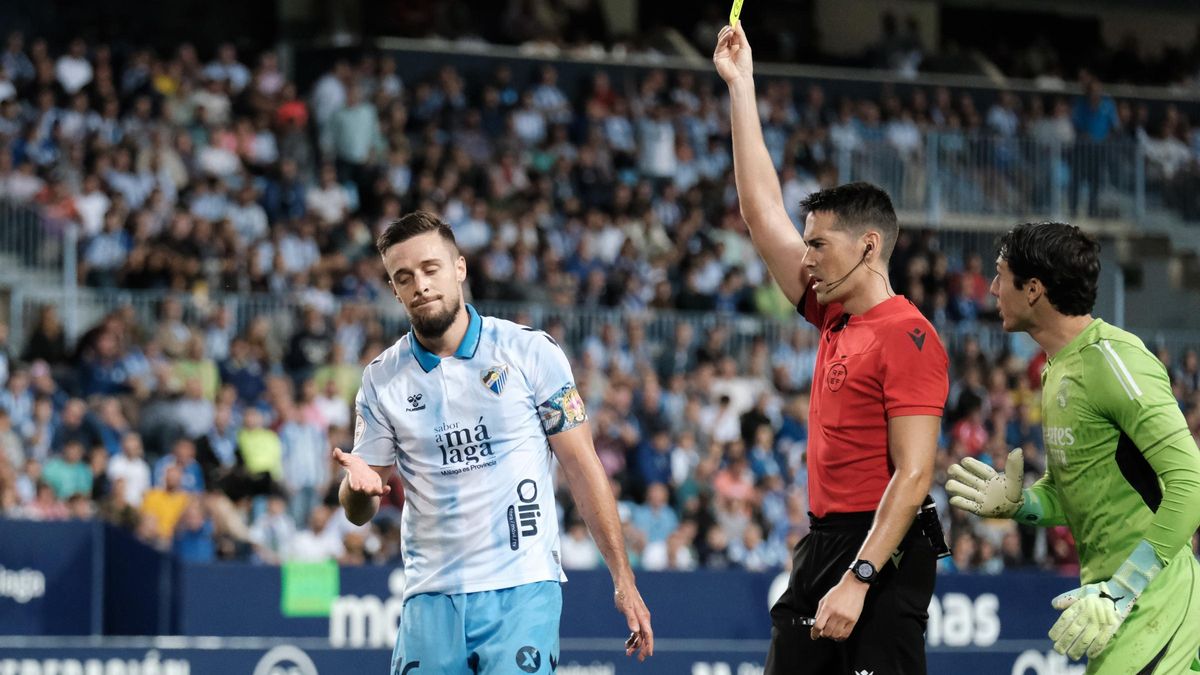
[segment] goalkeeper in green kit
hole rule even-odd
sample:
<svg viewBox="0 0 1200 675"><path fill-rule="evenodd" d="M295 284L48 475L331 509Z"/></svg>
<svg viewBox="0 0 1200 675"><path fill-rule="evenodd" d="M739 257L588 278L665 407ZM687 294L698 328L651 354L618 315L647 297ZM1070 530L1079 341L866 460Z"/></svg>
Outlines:
<svg viewBox="0 0 1200 675"><path fill-rule="evenodd" d="M1200 523L1200 453L1172 392L1167 371L1136 336L1091 316L1099 282L1099 245L1076 227L1059 223L1021 224L1002 237L991 293L997 298L1005 331L1027 331L1049 356L1042 378L1043 435L1047 458L1046 474L1028 489L1022 489L1023 462L1020 450L1012 451L1002 474L970 457L951 467L947 488L952 506L986 517L1010 517L1027 524L1044 526L1067 525L1074 536L1081 565L1081 587L1052 599L1053 607L1063 613L1048 633L1056 650L1074 659L1088 656L1088 675L1180 675L1191 671L1200 648L1200 565L1193 556L1190 542Z"/></svg>

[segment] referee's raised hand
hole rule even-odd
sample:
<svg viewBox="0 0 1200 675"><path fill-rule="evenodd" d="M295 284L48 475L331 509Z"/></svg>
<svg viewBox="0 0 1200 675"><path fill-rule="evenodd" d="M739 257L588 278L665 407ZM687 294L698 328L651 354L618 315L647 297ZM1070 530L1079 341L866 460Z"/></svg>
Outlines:
<svg viewBox="0 0 1200 675"><path fill-rule="evenodd" d="M378 473L374 470L360 457L343 451L339 448L334 448L333 457L347 472L348 487L351 491L371 496L380 496L387 495L391 490L390 486L384 483Z"/></svg>

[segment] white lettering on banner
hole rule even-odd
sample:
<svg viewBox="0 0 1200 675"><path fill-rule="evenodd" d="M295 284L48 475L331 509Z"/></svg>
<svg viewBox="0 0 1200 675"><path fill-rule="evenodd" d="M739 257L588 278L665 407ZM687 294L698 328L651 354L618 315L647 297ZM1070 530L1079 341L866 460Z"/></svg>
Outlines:
<svg viewBox="0 0 1200 675"><path fill-rule="evenodd" d="M566 665L560 664L555 672L559 675L614 675L616 671L614 665L610 663L603 663L594 662L588 665L581 665L573 662Z"/></svg>
<svg viewBox="0 0 1200 675"><path fill-rule="evenodd" d="M304 651L292 645L281 645L271 649L261 658L253 671L253 675L319 675L315 664Z"/></svg>
<svg viewBox="0 0 1200 675"><path fill-rule="evenodd" d="M762 675L764 671L764 666L746 662L740 663L735 670L732 664L721 662L709 663L703 662L693 663L691 675Z"/></svg>
<svg viewBox="0 0 1200 675"><path fill-rule="evenodd" d="M42 572L27 568L19 570L10 570L0 565L0 597L10 597L18 603L23 604L45 595L46 583L45 576Z"/></svg>
<svg viewBox="0 0 1200 675"><path fill-rule="evenodd" d="M926 644L932 647L943 645L954 647L974 646L987 647L995 644L1000 635L1001 625L998 614L999 600L995 594L985 593L972 600L969 596L958 593L948 593L932 598L928 609L929 617L926 633Z"/></svg>
<svg viewBox="0 0 1200 675"><path fill-rule="evenodd" d="M107 660L95 659L80 660L76 659L0 659L0 675L190 675L190 662L182 659L161 659L157 651L151 650L140 660L126 660L111 658Z"/></svg>
<svg viewBox="0 0 1200 675"><path fill-rule="evenodd" d="M334 600L330 611L329 638L331 646L338 648L380 648L393 646L399 626L403 608L403 593L407 582L403 570L394 570L389 577L388 585L391 596L386 601L377 596L340 596Z"/></svg>
<svg viewBox="0 0 1200 675"><path fill-rule="evenodd" d="M1020 655L1013 665L1011 675L1084 675L1087 666L1081 664L1071 664L1065 656L1052 651L1044 653L1034 650L1027 650Z"/></svg>

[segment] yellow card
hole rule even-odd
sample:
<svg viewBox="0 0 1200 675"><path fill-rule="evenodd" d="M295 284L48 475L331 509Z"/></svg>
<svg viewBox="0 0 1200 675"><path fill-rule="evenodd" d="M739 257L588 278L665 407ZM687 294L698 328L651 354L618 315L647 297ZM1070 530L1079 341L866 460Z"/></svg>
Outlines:
<svg viewBox="0 0 1200 675"><path fill-rule="evenodd" d="M734 0L729 17L729 26L735 26L739 18L742 7L743 0Z"/></svg>

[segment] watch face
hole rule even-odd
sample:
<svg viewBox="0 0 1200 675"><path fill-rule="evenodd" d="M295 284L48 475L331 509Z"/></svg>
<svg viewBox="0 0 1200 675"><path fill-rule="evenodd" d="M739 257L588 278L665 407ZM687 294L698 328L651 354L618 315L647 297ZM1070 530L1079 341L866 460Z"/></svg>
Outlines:
<svg viewBox="0 0 1200 675"><path fill-rule="evenodd" d="M856 568L856 573L860 578L869 579L874 576L874 570L869 562L863 561L858 564Z"/></svg>

